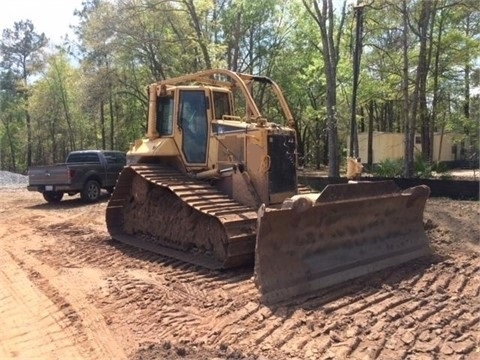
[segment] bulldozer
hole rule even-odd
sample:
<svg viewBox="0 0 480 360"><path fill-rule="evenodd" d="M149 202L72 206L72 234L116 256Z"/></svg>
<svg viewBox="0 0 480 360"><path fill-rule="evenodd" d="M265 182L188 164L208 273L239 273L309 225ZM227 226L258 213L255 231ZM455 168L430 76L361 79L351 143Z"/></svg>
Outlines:
<svg viewBox="0 0 480 360"><path fill-rule="evenodd" d="M319 289L429 254L430 248L423 227L423 213L430 189L424 185L401 191L392 181L374 182L356 181L352 183L328 185L322 192L314 192L298 183L297 135L294 129L294 120L280 87L271 78L218 69L212 69L155 82L148 86L148 113L145 137L135 140L127 153L127 164L122 171L106 208L106 224L111 237L120 242L212 269L225 269L254 264L254 279L263 302L273 303L315 293ZM260 94L264 101L254 100Z"/></svg>

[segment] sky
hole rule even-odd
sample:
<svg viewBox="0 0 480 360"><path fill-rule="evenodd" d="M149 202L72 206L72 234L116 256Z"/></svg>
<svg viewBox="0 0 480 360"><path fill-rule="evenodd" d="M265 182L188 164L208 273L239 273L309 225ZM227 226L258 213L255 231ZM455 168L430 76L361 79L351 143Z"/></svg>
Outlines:
<svg viewBox="0 0 480 360"><path fill-rule="evenodd" d="M78 23L77 17L73 15L74 9L81 9L82 5L82 0L3 0L0 4L0 35L3 30L7 28L12 29L14 22L30 19L32 22L37 33L44 33L50 39L53 44L61 44L61 40L67 33L72 37L73 33L68 25L74 25ZM343 0L334 0L334 3L338 2L343 4ZM347 0L350 2L354 0Z"/></svg>
<svg viewBox="0 0 480 360"><path fill-rule="evenodd" d="M3 0L0 4L0 33L7 28L12 29L15 22L30 19L34 26L34 31L38 33L45 33L46 37L54 44L61 44L61 39L68 33L71 38L73 33L69 26L74 25L78 23L77 17L73 15L75 9L81 9L82 0Z"/></svg>

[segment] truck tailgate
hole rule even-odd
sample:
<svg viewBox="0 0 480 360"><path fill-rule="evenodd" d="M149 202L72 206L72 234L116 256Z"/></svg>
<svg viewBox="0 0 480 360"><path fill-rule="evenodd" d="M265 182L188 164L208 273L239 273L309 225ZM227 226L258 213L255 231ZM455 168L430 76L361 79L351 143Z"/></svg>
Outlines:
<svg viewBox="0 0 480 360"><path fill-rule="evenodd" d="M70 184L71 178L69 174L69 167L65 164L59 164L55 165L34 167L30 168L28 172L29 180L29 185L57 185L61 184L63 185Z"/></svg>

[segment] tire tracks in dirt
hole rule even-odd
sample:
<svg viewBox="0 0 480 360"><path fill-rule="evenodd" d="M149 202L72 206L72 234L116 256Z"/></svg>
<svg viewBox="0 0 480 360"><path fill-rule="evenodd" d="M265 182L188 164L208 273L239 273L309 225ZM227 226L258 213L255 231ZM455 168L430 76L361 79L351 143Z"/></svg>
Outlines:
<svg viewBox="0 0 480 360"><path fill-rule="evenodd" d="M40 220L35 225L45 237L54 239L44 242L42 246L28 249L25 259L18 255L18 262L24 261L30 270L36 269L66 301L71 301L64 293L67 288L60 283L63 274L75 274L77 280L90 269L99 273L97 281L87 293L74 295L72 304L85 302L96 309L91 317L98 316L103 324L85 333L88 338L98 332L108 331L114 339L121 339L123 348L129 349L132 359L163 358L174 347L179 347L182 357L190 359L264 356L268 359L323 359L332 358L379 359L406 358L473 359L479 354L480 329L480 264L478 247L471 234L460 232L442 221L468 227L468 220L459 220L451 213L461 215L461 208L455 202L453 212L448 211L449 202L439 201L432 209L441 208L442 214L438 219L429 215L428 233L435 255L325 289L314 298L305 298L268 307L260 303L250 268L224 272L212 271L137 249L112 241L97 219L103 215L101 206L87 213L78 208L57 222L42 225ZM28 235L28 225L25 229L17 229L20 236ZM73 308L82 319L86 310ZM4 231L0 238L14 236ZM47 294L53 291L44 285L43 289ZM467 242L476 250L465 248ZM454 242L454 234L460 238Z"/></svg>
<svg viewBox="0 0 480 360"><path fill-rule="evenodd" d="M423 356L434 354L439 357L460 356L473 352L478 342L479 306L475 304L479 294L480 280L478 273L479 263L478 257L460 253L446 259L423 259L368 277L351 281L352 289L341 289L349 284L335 287L325 292L325 304L317 299L300 301L301 306L289 304L268 308L258 302L258 297L249 271L228 273L212 272L198 267L162 257L92 237L74 252L67 254L74 266L94 265L101 261L107 267L121 270L108 279L109 285L102 303L108 303L107 312L121 314L143 314L135 318L137 341L167 341L218 349L239 344L239 349L258 349L257 353L284 357L319 358L334 356L357 358L388 358L411 355Z"/></svg>
<svg viewBox="0 0 480 360"><path fill-rule="evenodd" d="M58 358L81 359L87 358L77 343L77 338L70 330L70 322L67 315L47 296L34 285L12 256L4 250L0 250L0 262L2 266L0 273L0 288L2 292L0 299L0 359L24 358Z"/></svg>
<svg viewBox="0 0 480 360"><path fill-rule="evenodd" d="M65 358L98 359L112 358L122 359L127 358L121 347L108 329L101 314L96 310L96 306L89 303L81 289L77 288L77 284L66 276L62 276L61 272L38 260L28 253L42 252L38 250L25 251L16 247L14 241L29 234L25 226L17 226L11 229L8 236L3 235L2 240L4 247L10 258L9 265L4 268L9 269L15 266L18 270L14 277L16 282L18 278L26 278L23 289L30 289L30 292L40 293L42 297L47 297L50 310L45 316L50 317L54 315L62 319L63 327L54 331L67 335L67 338L73 345L66 349ZM33 355L25 357L55 358L61 354L63 346L60 342L59 346L51 338L51 354L42 354L42 348L33 346L25 342L21 347L23 352L30 347ZM36 314L46 312L41 306L32 312ZM39 328L39 334L50 329ZM28 292L21 295L29 297ZM33 334L34 338L42 338Z"/></svg>

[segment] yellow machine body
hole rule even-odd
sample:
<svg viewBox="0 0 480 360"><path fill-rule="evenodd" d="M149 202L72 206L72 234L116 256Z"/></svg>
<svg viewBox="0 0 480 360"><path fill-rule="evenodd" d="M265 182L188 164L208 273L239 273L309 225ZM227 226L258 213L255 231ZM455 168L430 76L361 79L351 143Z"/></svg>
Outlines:
<svg viewBox="0 0 480 360"><path fill-rule="evenodd" d="M160 81L149 86L149 111L146 136L135 141L127 154L127 165L121 173L107 208L107 228L115 240L211 268L228 268L255 262L255 279L265 301L275 302L292 298L347 279L428 254L429 248L422 226L423 210L430 190L423 187L400 191L392 182L331 185L320 194L301 194L297 179L297 141L291 113L278 85L269 78L216 69ZM261 95L268 88L271 96L263 99L275 121L266 118L253 95L259 86Z"/></svg>

